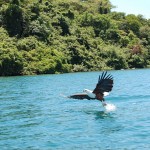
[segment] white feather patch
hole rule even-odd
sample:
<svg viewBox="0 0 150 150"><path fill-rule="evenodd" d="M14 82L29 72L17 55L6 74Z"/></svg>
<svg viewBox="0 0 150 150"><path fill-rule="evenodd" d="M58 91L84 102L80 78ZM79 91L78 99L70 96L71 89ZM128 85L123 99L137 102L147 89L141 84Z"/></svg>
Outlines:
<svg viewBox="0 0 150 150"><path fill-rule="evenodd" d="M87 95L91 98L95 98L95 93L94 95L93 91L86 89L83 91L88 94Z"/></svg>
<svg viewBox="0 0 150 150"><path fill-rule="evenodd" d="M103 92L104 96L108 96L109 94L109 92L104 92L104 94Z"/></svg>

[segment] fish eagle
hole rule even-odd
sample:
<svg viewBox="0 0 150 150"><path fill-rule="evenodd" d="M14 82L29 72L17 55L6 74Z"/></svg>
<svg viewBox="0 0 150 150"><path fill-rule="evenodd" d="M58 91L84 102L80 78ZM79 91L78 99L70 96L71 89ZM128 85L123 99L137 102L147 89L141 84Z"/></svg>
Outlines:
<svg viewBox="0 0 150 150"><path fill-rule="evenodd" d="M83 93L79 93L72 95L69 96L69 98L77 99L81 99L81 100L85 99L92 100L100 100L104 106L106 105L104 97L105 96L109 95L109 92L112 90L113 86L113 79L112 75L108 74L107 75L107 71L105 72L103 72L102 75L99 75L98 82L94 90L93 91L86 89L83 90Z"/></svg>

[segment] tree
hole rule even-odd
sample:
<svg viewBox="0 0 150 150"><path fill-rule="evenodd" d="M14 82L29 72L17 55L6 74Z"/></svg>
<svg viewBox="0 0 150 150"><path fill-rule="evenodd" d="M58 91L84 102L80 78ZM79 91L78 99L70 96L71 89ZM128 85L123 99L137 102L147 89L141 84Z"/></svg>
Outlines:
<svg viewBox="0 0 150 150"><path fill-rule="evenodd" d="M13 3L9 5L5 13L4 17L6 29L7 29L10 36L16 36L21 37L24 29L23 26L24 19L23 18L23 12L21 8L19 7L18 3L19 4L20 3L14 2L17 3L17 4L14 4Z"/></svg>
<svg viewBox="0 0 150 150"><path fill-rule="evenodd" d="M113 41L111 42L113 43L118 43L121 37L120 38L119 31L118 30L109 28L106 32L106 36L107 40Z"/></svg>
<svg viewBox="0 0 150 150"><path fill-rule="evenodd" d="M108 69L119 69L133 67L150 67L150 19L146 19L141 16L129 15L119 12L111 12L112 5L111 5L110 0L38 0L6 0L4 1L0 0L0 69L0 75L42 74L51 73L60 73L74 71L92 71Z"/></svg>
<svg viewBox="0 0 150 150"><path fill-rule="evenodd" d="M126 18L129 29L133 31L135 33L133 34L139 35L139 30L141 26L141 24L138 19L135 15L127 15Z"/></svg>
<svg viewBox="0 0 150 150"><path fill-rule="evenodd" d="M3 49L1 46L0 51L0 76L16 75L21 75L23 70L23 59L21 55L18 51L14 49L14 50L7 48L8 49Z"/></svg>
<svg viewBox="0 0 150 150"><path fill-rule="evenodd" d="M143 42L144 46L150 45L150 26L146 25L144 26L142 26L139 31L139 35Z"/></svg>
<svg viewBox="0 0 150 150"><path fill-rule="evenodd" d="M69 35L70 33L69 28L69 24L66 18L62 16L59 20L59 24L62 30L62 33L60 34L65 35Z"/></svg>
<svg viewBox="0 0 150 150"><path fill-rule="evenodd" d="M106 14L111 12L112 5L111 4L109 0L100 0L98 8L99 13L102 14Z"/></svg>
<svg viewBox="0 0 150 150"><path fill-rule="evenodd" d="M92 23L96 36L100 36L100 37L104 38L105 35L104 35L106 31L110 26L110 21L107 17L106 19L106 16L100 15L98 15L93 18Z"/></svg>

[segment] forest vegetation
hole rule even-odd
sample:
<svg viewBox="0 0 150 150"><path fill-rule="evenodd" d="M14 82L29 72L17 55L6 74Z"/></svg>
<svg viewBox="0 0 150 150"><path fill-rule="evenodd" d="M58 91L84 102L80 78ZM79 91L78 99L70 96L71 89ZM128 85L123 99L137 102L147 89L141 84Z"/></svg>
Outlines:
<svg viewBox="0 0 150 150"><path fill-rule="evenodd" d="M126 14L122 12L113 12L112 9L114 7L109 0L4 0L0 0L0 76L24 75L39 74L49 74L88 71L108 70L115 69L146 68L150 68L150 19L146 19L142 15Z"/></svg>

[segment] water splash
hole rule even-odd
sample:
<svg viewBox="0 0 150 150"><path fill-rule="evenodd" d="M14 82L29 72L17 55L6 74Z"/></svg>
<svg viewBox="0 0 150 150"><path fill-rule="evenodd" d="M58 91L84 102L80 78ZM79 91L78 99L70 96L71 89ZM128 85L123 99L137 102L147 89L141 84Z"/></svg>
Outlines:
<svg viewBox="0 0 150 150"><path fill-rule="evenodd" d="M117 109L115 105L114 104L106 103L107 104L103 107L105 108L107 112L115 111Z"/></svg>

